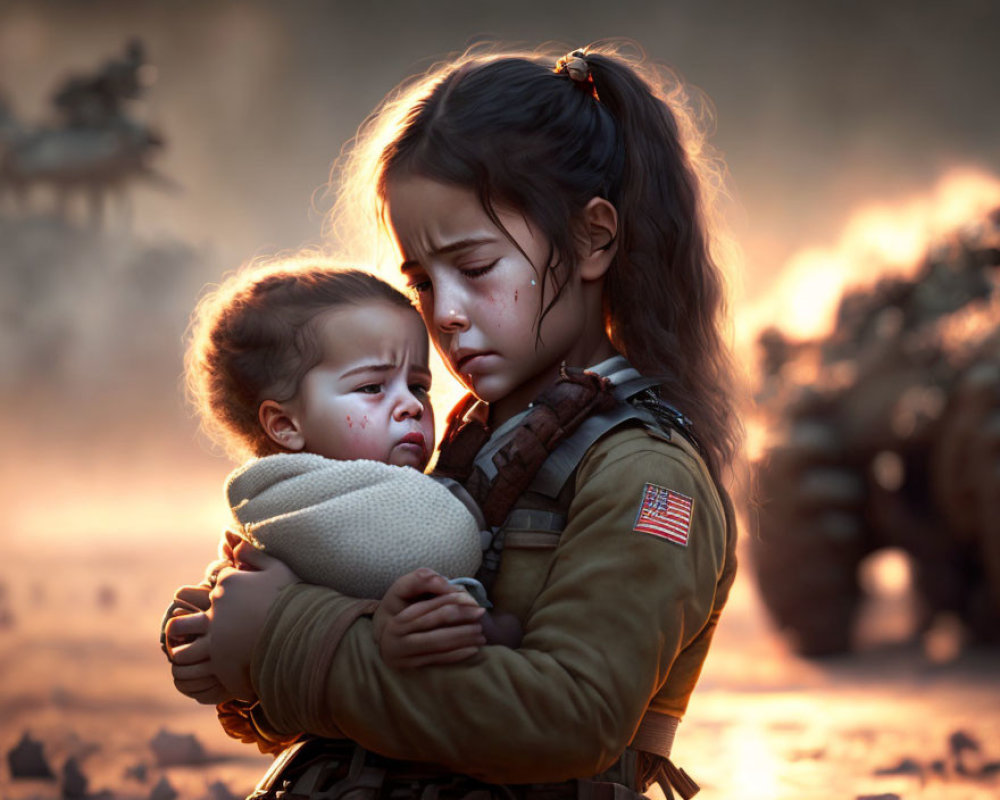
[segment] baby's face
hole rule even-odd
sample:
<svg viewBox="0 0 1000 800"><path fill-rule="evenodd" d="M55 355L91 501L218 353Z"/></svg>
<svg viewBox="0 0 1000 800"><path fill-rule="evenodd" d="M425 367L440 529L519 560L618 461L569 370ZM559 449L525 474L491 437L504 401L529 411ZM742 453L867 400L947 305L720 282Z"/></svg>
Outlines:
<svg viewBox="0 0 1000 800"><path fill-rule="evenodd" d="M304 437L304 450L337 460L366 459L423 470L433 452L434 438L433 414L428 395L431 383L428 338L420 317L415 311L377 300L362 304L340 307L324 313L317 321L324 359L304 375L297 396L288 404Z"/></svg>

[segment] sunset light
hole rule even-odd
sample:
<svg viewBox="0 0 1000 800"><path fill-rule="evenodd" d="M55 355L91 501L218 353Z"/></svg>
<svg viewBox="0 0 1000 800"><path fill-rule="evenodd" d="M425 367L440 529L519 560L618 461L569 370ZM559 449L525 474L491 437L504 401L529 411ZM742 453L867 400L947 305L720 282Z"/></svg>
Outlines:
<svg viewBox="0 0 1000 800"><path fill-rule="evenodd" d="M849 217L836 241L828 245L817 245L800 250L788 259L769 292L756 304L738 312L738 340L746 346L766 325L776 325L789 337L802 339L820 336L831 328L841 294L848 288L870 284L883 275L913 275L928 249L944 243L950 233L1000 206L1000 178L973 169L957 169L943 175L931 190L897 202L873 202L861 204Z"/></svg>
<svg viewBox="0 0 1000 800"><path fill-rule="evenodd" d="M0 2L0 498L0 800L673 800L698 789L696 800L999 800L1000 782L1000 113L995 82L1000 3L713 3L373 2ZM468 395L464 380L490 402L448 426ZM567 374L605 363L608 379Z"/></svg>

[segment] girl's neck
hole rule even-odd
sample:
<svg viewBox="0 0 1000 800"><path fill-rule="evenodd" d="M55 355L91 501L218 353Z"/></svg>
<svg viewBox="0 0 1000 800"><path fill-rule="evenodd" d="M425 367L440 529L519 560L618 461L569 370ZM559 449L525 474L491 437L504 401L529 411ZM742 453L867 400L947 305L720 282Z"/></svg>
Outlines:
<svg viewBox="0 0 1000 800"><path fill-rule="evenodd" d="M556 364L506 396L489 404L489 412L488 423L490 428L494 430L519 413L526 410L539 393L558 380L561 364ZM587 355L565 360L566 366L572 368L586 369L618 354L606 337L602 337L598 346L589 351Z"/></svg>

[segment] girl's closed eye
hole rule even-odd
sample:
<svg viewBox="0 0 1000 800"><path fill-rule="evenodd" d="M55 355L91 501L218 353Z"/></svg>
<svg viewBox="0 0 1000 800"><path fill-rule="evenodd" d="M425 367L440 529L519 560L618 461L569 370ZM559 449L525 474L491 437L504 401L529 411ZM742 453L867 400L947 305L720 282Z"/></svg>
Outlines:
<svg viewBox="0 0 1000 800"><path fill-rule="evenodd" d="M490 272L499 262L499 257L486 265L475 267L464 267L460 268L463 275L468 278L475 279L483 276Z"/></svg>

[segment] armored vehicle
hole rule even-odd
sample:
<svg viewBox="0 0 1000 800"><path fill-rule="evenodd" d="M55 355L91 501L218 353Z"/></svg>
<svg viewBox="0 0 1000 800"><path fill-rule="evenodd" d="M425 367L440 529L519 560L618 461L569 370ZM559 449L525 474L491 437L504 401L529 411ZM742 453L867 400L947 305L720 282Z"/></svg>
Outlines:
<svg viewBox="0 0 1000 800"><path fill-rule="evenodd" d="M757 401L769 442L755 464L757 532L749 537L754 568L766 608L800 654L815 656L848 651L862 595L857 569L864 558L884 548L898 548L908 555L924 626L942 612L958 616L972 637L981 640L1000 636L1000 267L1000 210L931 253L912 278L884 278L871 288L852 291L841 299L833 332L818 341L795 341L773 328L759 336L762 366Z"/></svg>

